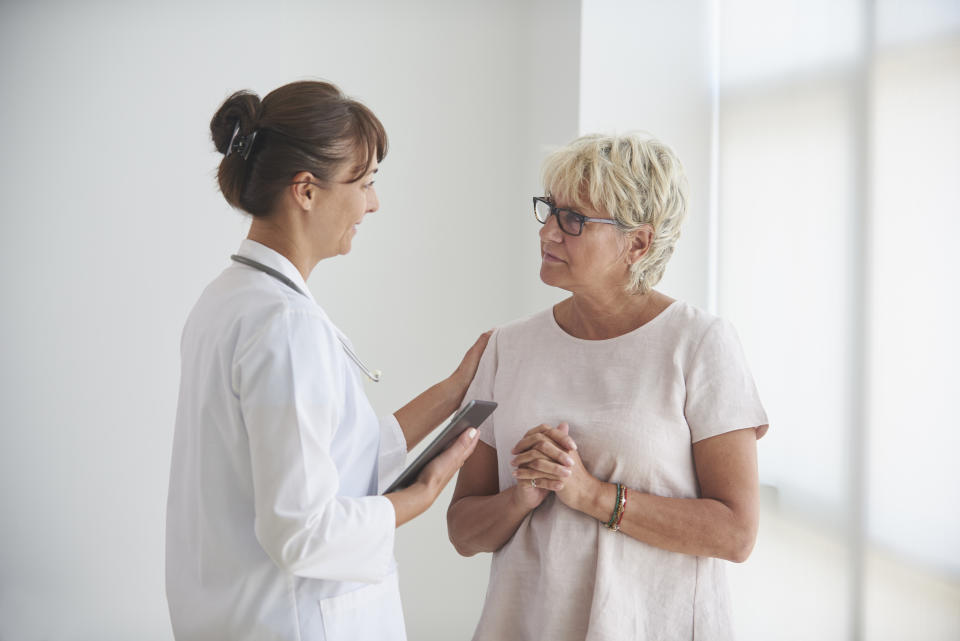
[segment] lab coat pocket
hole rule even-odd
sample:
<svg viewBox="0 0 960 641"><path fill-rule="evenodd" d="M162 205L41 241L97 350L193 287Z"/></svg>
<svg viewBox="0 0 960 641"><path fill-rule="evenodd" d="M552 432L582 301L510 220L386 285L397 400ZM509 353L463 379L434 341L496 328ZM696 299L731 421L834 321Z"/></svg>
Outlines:
<svg viewBox="0 0 960 641"><path fill-rule="evenodd" d="M397 574L393 573L382 581L338 596L319 601L326 641L337 641L351 639L377 641L406 641L405 629L399 593Z"/></svg>

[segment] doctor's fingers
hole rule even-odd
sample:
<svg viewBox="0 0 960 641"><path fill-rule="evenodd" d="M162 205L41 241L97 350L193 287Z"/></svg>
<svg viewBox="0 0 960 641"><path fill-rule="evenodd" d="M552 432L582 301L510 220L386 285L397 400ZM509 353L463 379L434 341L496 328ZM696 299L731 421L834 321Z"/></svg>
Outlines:
<svg viewBox="0 0 960 641"><path fill-rule="evenodd" d="M493 330L490 330L480 335L473 345L467 351L457 369L457 374L464 378L467 384L472 381Z"/></svg>
<svg viewBox="0 0 960 641"><path fill-rule="evenodd" d="M432 460L424 469L419 478L430 485L439 487L438 491L449 482L455 473L459 470L475 449L479 440L476 428L470 428L458 437L447 449Z"/></svg>
<svg viewBox="0 0 960 641"><path fill-rule="evenodd" d="M494 330L487 330L478 337L473 345L468 349L467 356L475 357L478 361L485 349Z"/></svg>

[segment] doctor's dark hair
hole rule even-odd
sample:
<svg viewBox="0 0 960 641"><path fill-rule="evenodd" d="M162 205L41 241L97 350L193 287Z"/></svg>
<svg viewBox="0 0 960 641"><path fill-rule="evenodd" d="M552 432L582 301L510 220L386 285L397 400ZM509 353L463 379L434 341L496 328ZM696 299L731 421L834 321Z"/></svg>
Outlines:
<svg viewBox="0 0 960 641"><path fill-rule="evenodd" d="M281 86L261 99L251 91L241 90L228 97L214 115L210 124L211 136L217 150L224 155L217 173L220 190L229 204L254 216L266 216L271 212L278 196L298 172L309 171L322 184L330 183L344 163L354 163L350 181L359 180L367 173L375 157L379 163L387 154L388 140L384 127L368 107L344 95L334 84L316 81L300 81ZM250 145L245 154L236 152L235 133Z"/></svg>

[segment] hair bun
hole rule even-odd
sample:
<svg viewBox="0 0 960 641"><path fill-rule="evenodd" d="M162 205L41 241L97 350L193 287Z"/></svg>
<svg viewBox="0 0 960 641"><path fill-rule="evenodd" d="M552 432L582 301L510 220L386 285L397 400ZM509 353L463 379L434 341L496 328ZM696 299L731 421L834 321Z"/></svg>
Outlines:
<svg viewBox="0 0 960 641"><path fill-rule="evenodd" d="M211 137L216 148L221 154L227 154L231 139L238 122L241 133L247 134L256 129L261 103L259 96L254 92L247 90L240 90L229 96L217 111L210 122Z"/></svg>

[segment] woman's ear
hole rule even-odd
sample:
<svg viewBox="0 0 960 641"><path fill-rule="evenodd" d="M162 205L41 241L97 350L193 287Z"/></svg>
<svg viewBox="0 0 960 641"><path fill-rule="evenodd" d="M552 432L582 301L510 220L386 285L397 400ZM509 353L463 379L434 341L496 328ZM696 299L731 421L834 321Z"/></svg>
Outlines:
<svg viewBox="0 0 960 641"><path fill-rule="evenodd" d="M294 201L299 207L305 211L311 210L316 201L319 182L311 172L303 171L295 175L288 188Z"/></svg>
<svg viewBox="0 0 960 641"><path fill-rule="evenodd" d="M653 236L653 228L649 225L643 225L637 229L630 232L628 236L628 245L625 254L625 259L629 265L636 264L649 251Z"/></svg>

